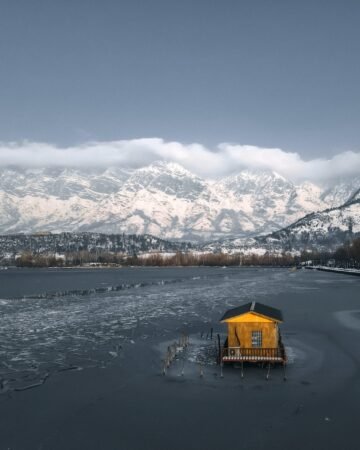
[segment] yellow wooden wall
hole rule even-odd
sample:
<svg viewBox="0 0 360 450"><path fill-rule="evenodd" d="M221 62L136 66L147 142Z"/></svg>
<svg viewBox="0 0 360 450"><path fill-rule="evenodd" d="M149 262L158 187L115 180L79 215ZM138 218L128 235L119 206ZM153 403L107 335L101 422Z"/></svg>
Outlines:
<svg viewBox="0 0 360 450"><path fill-rule="evenodd" d="M266 321L257 322L253 322L228 322L228 347L238 347L239 343L236 335L236 333L240 340L240 346L244 348L252 348L252 331L262 331L262 348L278 348L278 325L276 322Z"/></svg>

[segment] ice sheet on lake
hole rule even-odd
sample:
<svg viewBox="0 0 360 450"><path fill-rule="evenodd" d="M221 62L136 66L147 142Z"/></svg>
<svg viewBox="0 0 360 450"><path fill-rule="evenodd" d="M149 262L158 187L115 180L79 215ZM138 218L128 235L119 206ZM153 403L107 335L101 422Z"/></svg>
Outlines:
<svg viewBox="0 0 360 450"><path fill-rule="evenodd" d="M35 384L51 372L84 367L98 366L103 367L115 359L115 355L121 355L121 349L133 340L170 336L185 323L200 325L217 321L224 311L241 303L282 292L297 292L299 285L296 277L289 277L287 271L276 270L264 271L209 271L209 275L198 277L194 268L194 277L175 283L165 282L154 285L140 282L131 288L115 290L105 288L100 292L87 292L83 295L65 295L11 300L0 301L0 390L19 388Z"/></svg>

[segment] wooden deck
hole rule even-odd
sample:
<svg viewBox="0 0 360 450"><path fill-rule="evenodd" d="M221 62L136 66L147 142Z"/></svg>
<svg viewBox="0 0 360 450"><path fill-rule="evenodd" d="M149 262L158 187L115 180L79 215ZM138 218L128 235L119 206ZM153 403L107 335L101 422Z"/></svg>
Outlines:
<svg viewBox="0 0 360 450"><path fill-rule="evenodd" d="M286 364L286 355L284 346L282 344L277 348L254 348L232 347L224 347L222 353L222 362L269 362Z"/></svg>

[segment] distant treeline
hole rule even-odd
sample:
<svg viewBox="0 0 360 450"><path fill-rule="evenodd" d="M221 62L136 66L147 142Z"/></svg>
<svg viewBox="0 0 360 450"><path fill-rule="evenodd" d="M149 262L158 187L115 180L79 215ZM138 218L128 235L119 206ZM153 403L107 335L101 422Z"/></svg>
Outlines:
<svg viewBox="0 0 360 450"><path fill-rule="evenodd" d="M354 239L352 243L349 243L349 242L342 246L337 249L334 254L334 259L338 261L353 261L358 263L359 265L360 261L360 238L356 238L358 239Z"/></svg>
<svg viewBox="0 0 360 450"><path fill-rule="evenodd" d="M15 259L15 265L18 267L55 267L93 265L119 265L126 264L126 256L121 253L115 253L103 251L99 252L93 252L85 250L77 252L69 252L62 255L39 253L35 253L27 251L23 252L20 256Z"/></svg>
<svg viewBox="0 0 360 450"><path fill-rule="evenodd" d="M268 254L261 256L253 254L251 255L230 255L223 253L213 253L199 254L178 252L171 256L160 253L147 254L146 256L127 256L123 254L108 253L104 252L99 254L83 251L82 252L67 254L60 258L53 255L33 254L29 252L25 252L15 260L15 265L19 267L53 267L76 266L82 266L86 265L99 266L173 266L237 266L242 265L249 266L254 265L277 266L289 266L294 264L294 258L290 255L282 255L276 256Z"/></svg>
<svg viewBox="0 0 360 450"><path fill-rule="evenodd" d="M83 251L66 253L61 256L28 252L24 252L11 263L19 267L53 267L93 265L106 266L289 266L298 265L304 262L309 261L320 264L326 264L332 260L337 266L346 266L360 267L360 239L355 239L352 243L347 243L340 247L334 252L323 252L319 253L303 251L300 256L294 256L288 253L278 254L267 253L263 255L252 254L246 255L240 253L231 255L224 253L211 253L177 252L173 255L158 253L150 253L146 255L138 255L129 256L122 253L116 253L103 251L99 252Z"/></svg>
<svg viewBox="0 0 360 450"><path fill-rule="evenodd" d="M306 251L302 252L300 259L302 261L307 261L311 260L316 264L324 265L330 261L332 261L334 265L341 267L351 267L360 268L360 238L356 238L351 241L347 242L341 246L336 249L335 252L308 252Z"/></svg>
<svg viewBox="0 0 360 450"><path fill-rule="evenodd" d="M248 266L260 265L273 266L288 266L293 265L294 261L293 257L290 255L282 255L276 256L268 254L261 256L255 254L247 255L236 254L232 255L221 253L208 253L204 254L184 253L179 252L172 256L164 258L161 254L155 254L145 257L132 257L127 260L128 265L155 266L237 266L241 265Z"/></svg>

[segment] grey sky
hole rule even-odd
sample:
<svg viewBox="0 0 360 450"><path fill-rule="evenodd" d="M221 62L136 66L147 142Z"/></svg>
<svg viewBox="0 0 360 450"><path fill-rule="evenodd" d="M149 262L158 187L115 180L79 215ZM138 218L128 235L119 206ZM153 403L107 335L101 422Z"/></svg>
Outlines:
<svg viewBox="0 0 360 450"><path fill-rule="evenodd" d="M211 148L220 142L234 142L299 152L305 159L331 155L348 150L359 150L360 126L360 1L337 1L175 0L42 0L0 0L0 140L4 142L23 140L50 142L62 146L74 145L91 140L101 141L147 137L156 137L188 143L199 142Z"/></svg>

